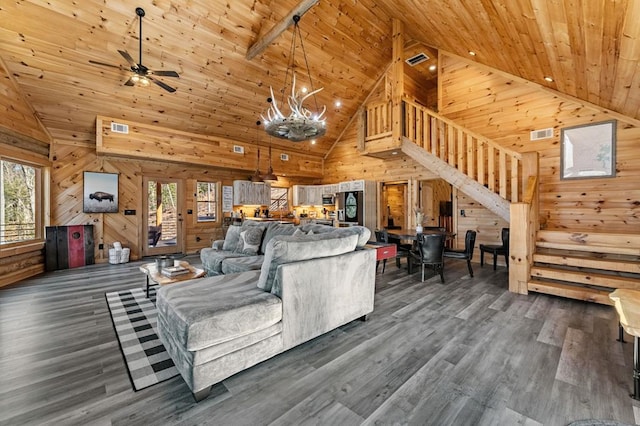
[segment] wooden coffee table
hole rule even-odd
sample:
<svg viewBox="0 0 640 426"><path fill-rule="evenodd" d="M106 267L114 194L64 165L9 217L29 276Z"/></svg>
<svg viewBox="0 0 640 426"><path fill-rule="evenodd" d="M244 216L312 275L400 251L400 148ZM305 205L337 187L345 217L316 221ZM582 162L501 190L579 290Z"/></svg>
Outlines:
<svg viewBox="0 0 640 426"><path fill-rule="evenodd" d="M144 264L139 267L139 270L146 275L146 297L149 298L149 289L152 284L163 286L202 277L205 275L205 270L191 266L187 261L180 261L180 266L187 268L190 272L173 277L164 276L160 271L157 270L156 262Z"/></svg>

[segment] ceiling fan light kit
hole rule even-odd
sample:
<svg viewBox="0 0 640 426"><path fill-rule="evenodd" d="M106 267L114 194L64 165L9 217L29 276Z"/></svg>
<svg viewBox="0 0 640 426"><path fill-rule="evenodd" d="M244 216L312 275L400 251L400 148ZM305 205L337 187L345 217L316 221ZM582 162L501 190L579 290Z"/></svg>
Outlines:
<svg viewBox="0 0 640 426"><path fill-rule="evenodd" d="M139 60L137 64L128 52L121 50L117 50L120 54L128 63L133 74L123 85L134 86L138 85L147 87L152 82L171 93L175 92L176 89L155 78L154 76L171 77L179 78L179 74L175 71L159 70L152 70L142 64L142 19L145 15L145 10L138 6L135 11L139 19ZM89 62L93 64L117 68L121 67L91 60Z"/></svg>
<svg viewBox="0 0 640 426"><path fill-rule="evenodd" d="M286 99L290 109L289 115L285 116L278 105L272 87L270 87L270 98L268 98L269 106L266 117L262 116L266 132L270 135L281 139L285 139L295 142L299 142L322 136L326 133L326 121L323 117L326 111L325 105L320 112L315 113L303 106L304 102L312 96L316 104L316 111L319 111L315 95L324 88L314 90L299 25L300 16L296 15L293 17L294 27L291 48L290 60L285 75L284 85L282 91L283 97L287 90L287 79L291 70L291 95ZM296 91L295 58L296 38L298 38L300 42L311 90L306 94L304 90ZM284 98L279 104L284 105Z"/></svg>

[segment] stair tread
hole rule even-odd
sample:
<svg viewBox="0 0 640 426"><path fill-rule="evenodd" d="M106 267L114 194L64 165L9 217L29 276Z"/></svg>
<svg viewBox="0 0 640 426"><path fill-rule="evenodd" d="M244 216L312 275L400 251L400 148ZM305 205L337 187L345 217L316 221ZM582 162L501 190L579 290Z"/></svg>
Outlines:
<svg viewBox="0 0 640 426"><path fill-rule="evenodd" d="M569 253L558 251L547 250L534 253L532 261L541 263L567 266L588 268L631 273L636 274L640 274L640 261L628 256L624 258L618 257L589 256L585 253L580 254L574 253Z"/></svg>
<svg viewBox="0 0 640 426"><path fill-rule="evenodd" d="M604 287L617 288L640 288L640 278L630 277L621 275L615 271L610 274L590 271L569 269L561 269L536 265L531 268L531 277L549 278L564 281L590 285L596 285Z"/></svg>
<svg viewBox="0 0 640 426"><path fill-rule="evenodd" d="M548 294L580 300L599 303L608 305L612 305L614 303L608 298L611 290L591 287L593 286L575 285L534 279L528 282L528 290L534 292Z"/></svg>

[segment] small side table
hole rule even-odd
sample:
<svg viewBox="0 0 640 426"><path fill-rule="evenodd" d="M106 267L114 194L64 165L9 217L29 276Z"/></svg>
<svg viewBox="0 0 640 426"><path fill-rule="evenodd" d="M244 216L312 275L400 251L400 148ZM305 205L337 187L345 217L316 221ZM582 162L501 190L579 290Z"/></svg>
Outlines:
<svg viewBox="0 0 640 426"><path fill-rule="evenodd" d="M397 248L396 244L392 243L376 242L369 241L364 247L368 249L372 249L376 250L376 272L380 260L384 261L383 262L383 268L382 273L384 273L387 259L395 258L397 254Z"/></svg>
<svg viewBox="0 0 640 426"><path fill-rule="evenodd" d="M633 394L631 395L633 399L640 400L640 303L640 291L627 289L617 289L608 296L614 303L615 308L619 316L619 322L626 332L634 337L634 356L633 379Z"/></svg>

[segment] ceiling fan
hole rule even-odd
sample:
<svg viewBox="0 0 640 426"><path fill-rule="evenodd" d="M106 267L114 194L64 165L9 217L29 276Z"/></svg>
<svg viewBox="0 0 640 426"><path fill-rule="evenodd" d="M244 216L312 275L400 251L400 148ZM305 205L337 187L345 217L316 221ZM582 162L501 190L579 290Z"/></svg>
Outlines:
<svg viewBox="0 0 640 426"><path fill-rule="evenodd" d="M142 64L142 19L145 15L144 9L137 7L135 10L140 22L139 37L139 61L137 64L128 52L121 50L118 51L130 65L130 69L134 74L123 84L127 86L134 86L138 84L145 86L151 81L169 92L174 93L176 89L155 78L155 76L170 77L179 77L178 73L174 71L158 70L153 70L148 68ZM89 60L90 63L98 65L122 69L122 66L119 66L91 60Z"/></svg>

